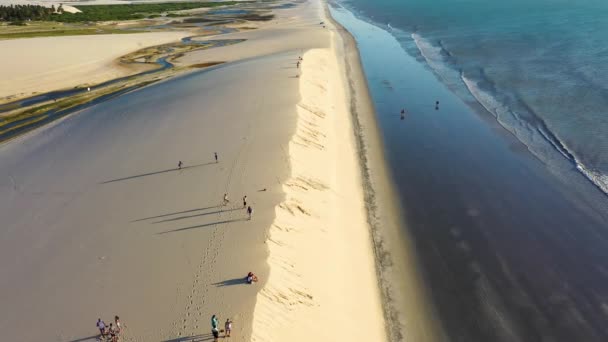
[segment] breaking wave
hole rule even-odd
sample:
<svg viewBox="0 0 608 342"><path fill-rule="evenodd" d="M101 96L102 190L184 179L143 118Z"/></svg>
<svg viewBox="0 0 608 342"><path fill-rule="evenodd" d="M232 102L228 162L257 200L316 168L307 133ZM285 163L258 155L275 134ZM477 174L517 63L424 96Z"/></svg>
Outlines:
<svg viewBox="0 0 608 342"><path fill-rule="evenodd" d="M537 115L519 98L503 96L495 89L491 81L485 77L482 69L476 77L466 75L456 67L451 53L443 45L440 40L435 44L413 32L411 37L424 60L440 79L460 95L467 95L467 99L473 100L480 104L485 110L494 116L499 123L525 145L531 153L546 164L556 165L556 151L562 158L562 162L567 161L569 165L573 166L600 190L608 195L608 175L604 174L589 167L576 158L575 154L549 129L544 121ZM523 109L519 110L513 109L507 102L515 102L515 106ZM466 94L462 91L462 85L466 90Z"/></svg>

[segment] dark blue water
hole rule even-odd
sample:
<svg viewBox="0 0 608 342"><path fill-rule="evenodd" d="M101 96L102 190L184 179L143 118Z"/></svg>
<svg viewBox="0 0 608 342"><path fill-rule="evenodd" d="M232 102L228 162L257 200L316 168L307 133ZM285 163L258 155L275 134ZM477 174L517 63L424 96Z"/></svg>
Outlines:
<svg viewBox="0 0 608 342"><path fill-rule="evenodd" d="M553 166L558 174L573 165L605 192L608 192L608 55L608 2L600 0L523 0L501 1L469 0L346 0L345 4L359 15L389 30L409 53L420 58L447 84L465 100L478 102L504 126L526 144L535 155ZM568 163L564 164L559 158L566 158Z"/></svg>
<svg viewBox="0 0 608 342"><path fill-rule="evenodd" d="M581 120L568 120L568 115L543 115L532 109L540 103L560 102L554 109L580 108L581 104L561 98L574 95L559 93L551 102L544 97L560 87L571 87L580 80L569 80L559 70L554 76L556 85L534 88L531 80L539 75L552 76L551 71L510 73L519 57L528 54L527 63L539 52L523 51L531 46L513 41L508 51L490 41L491 32L505 39L518 36L499 33L520 28L508 24L542 10L538 7L521 3L523 14L517 18L511 5L491 5L476 9L474 1L451 2L449 8L417 2L371 2L353 0L347 4L357 16L339 7L331 12L354 36L357 41L385 147L385 153L404 215L403 233L412 241L426 288L429 304L435 311L430 315L440 323L435 332L417 323L427 313L412 307L412 303L400 302L391 283L383 286L392 341L450 341L467 342L608 341L608 202L599 182L582 169L583 157L591 155L587 150L577 151L571 146L580 146L585 139L594 140L590 150L602 154L602 120L590 125L587 136L582 129L587 119L600 112L590 104L586 112L571 114ZM412 275L395 274L389 261L378 266L382 278L407 283ZM472 51L451 47L456 32L476 32L476 38L462 39ZM482 23L491 23L504 12L503 24L484 31ZM383 261L393 254L376 241ZM396 22L411 19L414 24L397 28ZM483 60L494 62L491 66L470 67ZM554 127L577 122L563 133ZM584 136L575 145L564 136ZM525 87L504 88L504 84L513 84L526 83ZM495 53L476 51L489 45ZM369 5L370 13L357 9ZM588 96L593 97L597 90L591 89ZM544 63L538 61L538 71Z"/></svg>

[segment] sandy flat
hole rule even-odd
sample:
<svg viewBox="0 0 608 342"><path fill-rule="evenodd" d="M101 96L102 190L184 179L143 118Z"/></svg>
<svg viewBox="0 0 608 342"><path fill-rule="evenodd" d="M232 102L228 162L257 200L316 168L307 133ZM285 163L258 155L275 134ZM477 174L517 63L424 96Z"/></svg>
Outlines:
<svg viewBox="0 0 608 342"><path fill-rule="evenodd" d="M87 341L96 338L95 322L99 316L108 322L117 313L125 324L124 341L209 341L210 316L217 313L221 322L230 317L234 322L233 341L309 341L313 331L318 341L381 341L386 339L369 229L366 223L362 184L350 119L348 86L341 63L340 36L333 30L320 27L324 9L317 0L280 13L277 24L267 23L258 31L242 33L249 41L184 57L185 63L202 63L218 57L232 62L160 83L101 104L0 146L0 269L0 292L9 293L0 310L0 329L7 340L34 341ZM248 271L257 272L261 281L254 285L244 285L243 278ZM244 194L254 209L254 220L248 221L241 199ZM227 193L232 202L221 207L222 194ZM299 56L305 56L300 69L295 66ZM185 162L183 170L176 170L179 160ZM213 152L219 152L219 163L214 163Z"/></svg>
<svg viewBox="0 0 608 342"><path fill-rule="evenodd" d="M265 230L272 222L274 205L281 197L280 180L287 176L287 168L280 142L287 142L293 125L292 104L297 101L297 85L287 71L275 68L276 64L286 64L295 56L277 55L171 81L131 94L71 117L51 127L3 146L0 150L0 173L2 177L0 204L2 219L0 261L3 272L0 289L11 296L5 299L0 315L0 326L5 337L13 340L32 341L47 340L66 341L93 336L94 322L99 316L107 320L115 314L121 315L129 327L127 336L145 340L165 340L209 332L208 318L215 312L235 320L236 340L243 341L250 328L245 313L253 307L256 289L239 282L250 269L265 275ZM255 225L243 220L246 216L239 199L246 193L255 209ZM218 206L225 192L233 202L225 207ZM269 101L268 93L285 93L280 100ZM181 159L187 167L180 171L174 170ZM214 151L220 152L220 164L213 161ZM256 69L246 81L239 75ZM269 76L275 81L265 86L261 81ZM38 322L36 329L28 329L32 321Z"/></svg>
<svg viewBox="0 0 608 342"><path fill-rule="evenodd" d="M53 37L46 37L0 41L0 73L5 81L0 83L0 99L11 95L28 94L73 87L85 84L92 84L135 73L142 68L121 67L114 61L119 57L128 53L145 47L177 41L189 34L185 32L160 32L154 33Z"/></svg>

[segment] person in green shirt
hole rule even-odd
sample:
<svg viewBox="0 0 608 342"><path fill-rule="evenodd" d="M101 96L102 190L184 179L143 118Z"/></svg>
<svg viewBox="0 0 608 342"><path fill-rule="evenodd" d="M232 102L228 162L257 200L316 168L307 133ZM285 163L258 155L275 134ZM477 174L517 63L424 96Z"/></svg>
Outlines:
<svg viewBox="0 0 608 342"><path fill-rule="evenodd" d="M214 337L214 342L218 341L219 335L219 331L218 327L219 325L219 321L215 314L213 314L211 319L212 333Z"/></svg>

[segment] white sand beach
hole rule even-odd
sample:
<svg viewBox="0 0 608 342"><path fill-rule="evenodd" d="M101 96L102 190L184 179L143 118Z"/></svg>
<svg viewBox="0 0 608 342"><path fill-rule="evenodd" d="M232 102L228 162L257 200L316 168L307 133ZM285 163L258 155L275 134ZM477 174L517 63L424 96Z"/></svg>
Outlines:
<svg viewBox="0 0 608 342"><path fill-rule="evenodd" d="M21 97L37 93L98 83L119 77L131 75L146 69L146 66L126 66L116 63L116 59L133 51L150 46L173 42L189 35L188 32L157 32L153 33L120 34L104 35L47 37L24 39L0 40L0 72L4 80L11 80L0 83L0 101L4 98L15 95Z"/></svg>
<svg viewBox="0 0 608 342"><path fill-rule="evenodd" d="M114 315L121 316L123 341L210 341L210 315L217 314L221 324L228 318L234 321L232 341L387 341L370 231L367 223L360 166L352 121L349 88L345 67L342 37L326 19L321 1L312 0L290 9L276 11L277 19L255 30L225 35L248 39L244 43L186 54L179 62L189 64L221 60L227 63L167 80L94 106L0 145L0 269L0 292L7 294L0 310L0 330L7 341L94 341L98 334L94 324L99 317L109 323ZM261 281L250 286L243 281L248 271L254 271ZM244 194L255 212L250 222L241 200ZM227 193L231 203L221 206L223 195ZM213 152L220 154L216 164Z"/></svg>
<svg viewBox="0 0 608 342"><path fill-rule="evenodd" d="M314 49L304 53L300 83L301 101L298 106L298 121L296 133L289 144L291 176L282 186L287 198L276 208L276 218L270 230L269 244L270 256L270 273L268 282L258 296L254 318L254 341L304 341L309 339L312 331L317 341L381 341L386 340L373 254L369 252L372 244L363 199L360 175L353 131L349 116L347 88L339 63L341 59L333 46L331 49Z"/></svg>

